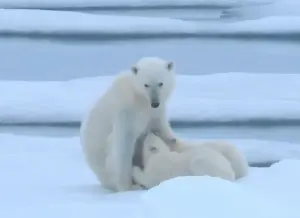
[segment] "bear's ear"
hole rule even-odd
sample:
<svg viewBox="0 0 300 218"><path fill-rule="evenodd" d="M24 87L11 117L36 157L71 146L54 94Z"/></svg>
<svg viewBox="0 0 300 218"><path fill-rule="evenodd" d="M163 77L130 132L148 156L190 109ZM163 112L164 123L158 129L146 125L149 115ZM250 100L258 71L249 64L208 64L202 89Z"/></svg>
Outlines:
<svg viewBox="0 0 300 218"><path fill-rule="evenodd" d="M167 68L169 71L173 70L174 66L174 63L172 61L168 61L170 62L167 62Z"/></svg>
<svg viewBox="0 0 300 218"><path fill-rule="evenodd" d="M137 75L138 71L138 68L136 66L132 66L131 70L133 74Z"/></svg>

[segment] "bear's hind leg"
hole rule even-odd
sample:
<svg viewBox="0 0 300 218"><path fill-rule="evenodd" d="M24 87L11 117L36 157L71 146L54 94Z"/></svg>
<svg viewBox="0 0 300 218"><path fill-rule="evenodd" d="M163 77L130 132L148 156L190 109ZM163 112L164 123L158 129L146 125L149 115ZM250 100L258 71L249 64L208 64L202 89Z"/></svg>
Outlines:
<svg viewBox="0 0 300 218"><path fill-rule="evenodd" d="M142 186L147 187L147 177L145 173L142 169L136 166L135 167L134 165L132 170L133 174L132 174L134 179L138 184Z"/></svg>
<svg viewBox="0 0 300 218"><path fill-rule="evenodd" d="M198 176L205 176L205 175L213 177L217 177L230 181L234 181L235 179L235 174L233 170L229 161L222 155L221 154L214 151L210 151L209 149L204 149L203 154L191 160L190 165L190 169L193 175Z"/></svg>

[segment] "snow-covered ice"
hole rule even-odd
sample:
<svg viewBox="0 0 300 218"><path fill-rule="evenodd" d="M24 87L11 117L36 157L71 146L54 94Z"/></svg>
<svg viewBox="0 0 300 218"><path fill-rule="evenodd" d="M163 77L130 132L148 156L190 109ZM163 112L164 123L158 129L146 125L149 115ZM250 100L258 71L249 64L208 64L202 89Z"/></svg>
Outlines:
<svg viewBox="0 0 300 218"><path fill-rule="evenodd" d="M117 34L124 33L140 32L157 33L167 33L194 32L196 28L195 24L184 21L168 18L153 18L129 16L103 15L99 15L71 12L50 11L36 10L14 10L0 9L0 32L34 32L53 33L57 32L64 33L84 33L88 34L93 33L113 33Z"/></svg>
<svg viewBox="0 0 300 218"><path fill-rule="evenodd" d="M291 143L282 141L269 141L265 140L247 139L224 139L230 142L236 146L247 158L248 162L252 163L273 162L284 159L300 159L300 148L298 144ZM197 141L203 142L208 141L213 141L216 139L208 139L202 140L196 139L202 137L200 132L198 137L192 139L185 139L192 142Z"/></svg>
<svg viewBox="0 0 300 218"><path fill-rule="evenodd" d="M241 218L251 218L255 217L260 218L280 218L284 217L295 218L300 216L298 205L300 193L299 187L300 177L299 173L300 167L300 155L295 152L290 153L289 149L300 149L300 145L284 144L273 147L274 142L248 141L248 145L252 144L258 155L264 146L269 146L269 153L265 153L265 161L276 150L281 154L283 159L290 158L268 168L261 169L251 168L249 176L235 183L231 183L217 179L207 178L180 178L168 181L149 191L140 191L115 194L101 188L93 174L89 170L84 160L78 137L70 138L49 138L21 136L9 134L0 134L0 169L1 173L0 188L0 217L22 218L27 217L36 218L40 217L51 218L55 217L60 218L68 216L76 218L88 217L95 218L101 216L109 218L117 218L121 216L125 218L147 218L170 217L163 214L173 214L175 218L183 214L188 217L199 217L199 214L209 218ZM247 144L247 140L236 140L240 145ZM157 205L163 202L163 207Z"/></svg>
<svg viewBox="0 0 300 218"><path fill-rule="evenodd" d="M204 177L191 177L172 179L149 191L140 191L114 194L102 189L95 177L88 169L83 157L78 137L70 138L52 138L21 136L0 133L0 169L1 173L0 188L0 217L23 218L83 217L132 218L200 217L215 218L299 218L300 182L300 157L300 145L286 142L253 140L230 139L246 156L250 163L284 160L268 168L259 169L251 168L249 176L233 183L214 178ZM101 34L148 33L228 34L300 33L300 6L297 0L279 0L274 3L257 7L243 7L233 11L253 15L262 19L222 24L209 24L202 22L190 22L167 18L156 18L104 15L97 15L69 12L30 10L0 10L0 32L19 33ZM229 73L201 76L178 76L178 86L168 108L171 121L242 121L254 119L278 120L283 119L300 119L300 76L296 74L268 74ZM95 99L103 93L112 81L113 77L99 77L64 81L38 82L0 81L0 123L50 122L79 122ZM0 7L46 7L127 6L187 5L201 4L221 6L235 6L250 3L266 3L274 0L126 0L47 0L43 1L27 0L0 0Z"/></svg>
<svg viewBox="0 0 300 218"><path fill-rule="evenodd" d="M0 9L0 33L11 33L15 34L28 33L59 34L95 34L143 34L147 33L156 34L181 34L204 35L219 35L256 34L263 34L267 33L272 34L291 34L300 32L300 16L269 17L248 21L241 21L230 23L219 23L201 22L185 21L163 17L145 17L89 14L74 12L59 11L27 10L16 10Z"/></svg>
<svg viewBox="0 0 300 218"><path fill-rule="evenodd" d="M249 33L253 34L257 33L257 34L261 33L276 34L290 33L291 34L300 32L300 16L269 16L271 17L267 17L255 20L250 20L235 22L237 23L228 24L228 29L224 27L224 30L219 32L237 34Z"/></svg>
<svg viewBox="0 0 300 218"><path fill-rule="evenodd" d="M300 2L297 0L278 0L271 4L263 6L257 8L257 14L265 16L300 16Z"/></svg>
<svg viewBox="0 0 300 218"><path fill-rule="evenodd" d="M168 108L170 119L176 121L245 121L253 119L257 120L262 119L274 120L289 119L300 119L300 75L296 74L269 74L228 73L224 74L218 74L195 76L177 75L177 86ZM108 88L114 77L110 76L102 77L79 79L67 81L37 82L13 81L0 81L0 93L1 98L0 105L0 122L5 123L30 123L79 122L95 100Z"/></svg>
<svg viewBox="0 0 300 218"><path fill-rule="evenodd" d="M230 15L237 15L245 19L255 19L263 17L272 16L299 16L300 14L300 1L296 0L271 0L271 4L245 6L240 8L236 8L230 9L226 12L226 14Z"/></svg>

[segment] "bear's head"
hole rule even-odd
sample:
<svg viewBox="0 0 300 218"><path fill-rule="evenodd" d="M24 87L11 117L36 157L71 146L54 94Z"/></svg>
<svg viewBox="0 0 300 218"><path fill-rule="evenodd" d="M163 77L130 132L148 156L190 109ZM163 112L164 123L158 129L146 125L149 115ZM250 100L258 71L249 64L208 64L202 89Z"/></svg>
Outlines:
<svg viewBox="0 0 300 218"><path fill-rule="evenodd" d="M164 142L164 141L154 134L153 133L149 133L145 139L143 147L143 159L144 165L149 161L147 160L153 156L153 155L162 154L162 155L171 151L169 147Z"/></svg>
<svg viewBox="0 0 300 218"><path fill-rule="evenodd" d="M165 104L168 99L172 93L174 89L175 85L175 79L174 66L173 62L164 60L156 57L144 57L139 60L131 69L131 73L133 74L133 83L135 88L138 93L147 99L152 108L158 108L161 104Z"/></svg>

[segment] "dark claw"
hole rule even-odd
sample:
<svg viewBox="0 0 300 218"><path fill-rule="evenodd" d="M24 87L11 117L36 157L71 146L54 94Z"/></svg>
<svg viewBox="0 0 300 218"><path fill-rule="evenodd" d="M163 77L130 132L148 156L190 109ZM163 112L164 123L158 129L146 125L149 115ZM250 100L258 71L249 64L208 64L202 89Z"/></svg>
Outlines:
<svg viewBox="0 0 300 218"><path fill-rule="evenodd" d="M157 131L153 130L152 133L157 136L159 137L159 131Z"/></svg>
<svg viewBox="0 0 300 218"><path fill-rule="evenodd" d="M173 144L177 143L177 139L176 138L172 138L174 139L171 139L171 143Z"/></svg>
<svg viewBox="0 0 300 218"><path fill-rule="evenodd" d="M174 138L172 139L168 139L167 138L166 143L171 146L176 144L177 140Z"/></svg>

